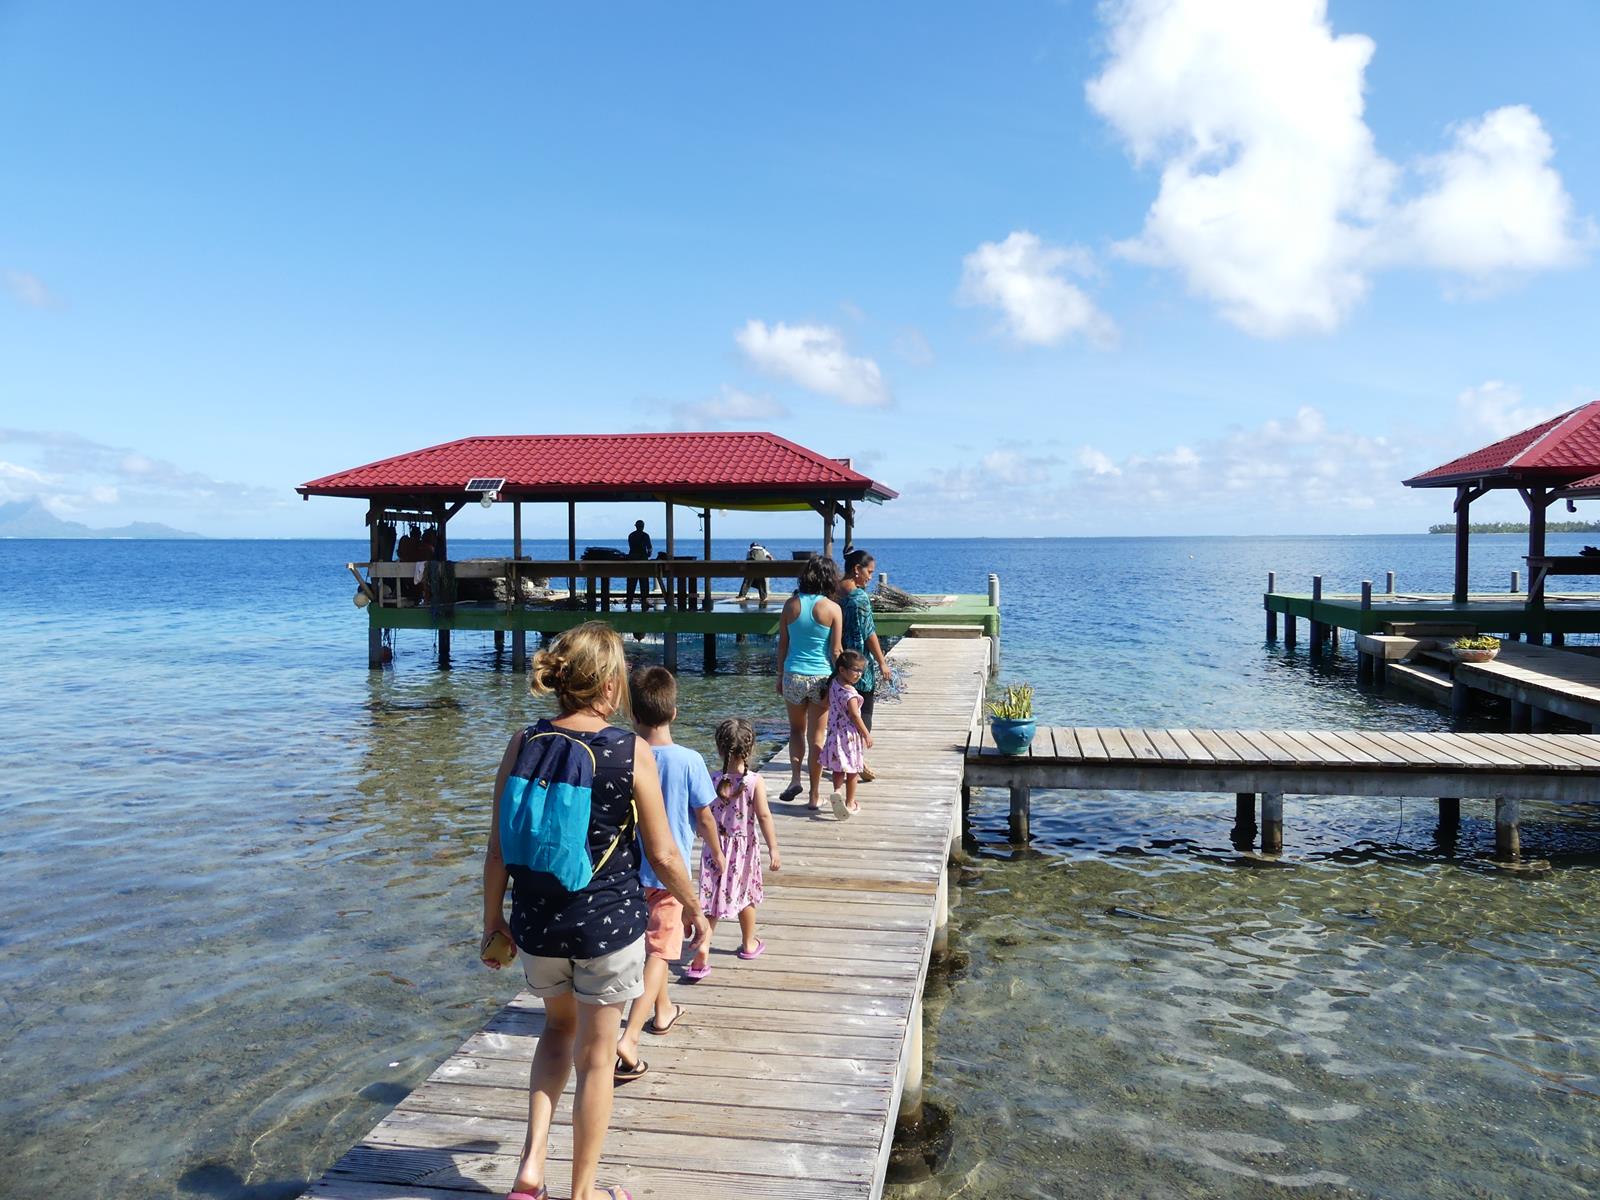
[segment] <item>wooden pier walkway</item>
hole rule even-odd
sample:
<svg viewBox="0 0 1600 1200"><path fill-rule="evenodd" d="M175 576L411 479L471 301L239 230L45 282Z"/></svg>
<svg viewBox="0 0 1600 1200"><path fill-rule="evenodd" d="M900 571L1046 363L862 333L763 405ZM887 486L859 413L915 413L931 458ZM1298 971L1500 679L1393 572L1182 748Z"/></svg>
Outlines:
<svg viewBox="0 0 1600 1200"><path fill-rule="evenodd" d="M1271 853L1282 849L1283 795L1415 796L1439 799L1442 822L1456 821L1463 796L1495 801L1497 852L1510 857L1520 852L1520 801L1600 802L1600 734L1546 735L1344 731L1075 728L1040 728L1027 755L1007 756L996 750L984 725L975 730L966 755L966 786L1005 786L1011 793L1013 836L1026 840L1031 788L1234 793L1236 800L1236 833L1256 834L1255 803L1259 795L1262 848Z"/></svg>
<svg viewBox="0 0 1600 1200"><path fill-rule="evenodd" d="M734 921L720 927L709 979L673 988L686 1013L669 1037L645 1039L649 1075L619 1087L599 1178L628 1187L639 1200L744 1200L755 1196L826 1200L880 1196L901 1101L920 1105L922 1069L921 998L930 955L943 949L948 911L946 865L959 828L964 752L988 682L989 640L904 639L890 653L908 681L903 699L878 705L871 760L880 778L859 790L863 813L844 823L809 817L800 805L773 804L784 870L766 876L767 898L757 918L769 951L751 963L736 959ZM526 1122L528 1064L543 1024L541 1002L523 992L473 1036L305 1193L326 1200L459 1200L463 1193L503 1194L512 1182ZM571 1086L553 1128L549 1179L552 1197L567 1196ZM770 796L787 783L786 756L766 771Z"/></svg>

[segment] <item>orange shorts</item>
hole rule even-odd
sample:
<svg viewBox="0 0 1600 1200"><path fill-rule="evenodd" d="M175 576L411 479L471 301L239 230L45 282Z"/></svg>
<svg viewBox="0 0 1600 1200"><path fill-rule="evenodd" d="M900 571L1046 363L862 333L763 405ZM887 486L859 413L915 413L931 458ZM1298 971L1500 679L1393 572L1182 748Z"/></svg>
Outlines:
<svg viewBox="0 0 1600 1200"><path fill-rule="evenodd" d="M664 889L646 888L645 893L649 909L649 920L645 937L646 957L675 961L681 957L685 935L682 904Z"/></svg>

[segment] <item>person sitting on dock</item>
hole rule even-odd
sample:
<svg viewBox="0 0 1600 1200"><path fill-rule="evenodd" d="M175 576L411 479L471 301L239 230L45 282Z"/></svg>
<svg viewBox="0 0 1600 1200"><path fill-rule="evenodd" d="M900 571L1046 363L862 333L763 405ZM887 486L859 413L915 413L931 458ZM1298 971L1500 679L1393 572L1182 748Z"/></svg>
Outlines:
<svg viewBox="0 0 1600 1200"><path fill-rule="evenodd" d="M649 560L654 552L652 540L645 528L644 520L637 520L634 529L628 536L628 558L634 560ZM628 576L625 599L625 611L631 609L636 587L641 588L641 611L649 611L651 607L650 600L650 576L646 574L640 577Z"/></svg>
<svg viewBox="0 0 1600 1200"><path fill-rule="evenodd" d="M520 950L529 989L544 1002L545 1021L531 1066L528 1127L511 1193L520 1200L547 1200L545 1162L554 1112L576 1063L579 1078L571 1115L572 1200L632 1200L622 1187L597 1187L595 1180L612 1107L613 1071L624 1003L642 994L648 912L638 870L640 849L670 893L684 906L686 927L697 950L710 931L666 816L655 759L645 740L608 722L629 707L626 659L620 635L605 623L591 621L563 634L534 660L530 687L537 693L555 693L560 712L511 737L500 764L483 872L484 917L480 959L496 970ZM562 788L571 803L534 805L539 779L547 793ZM559 815L587 809L587 830L561 823ZM511 920L504 918L507 883L513 887Z"/></svg>
<svg viewBox="0 0 1600 1200"><path fill-rule="evenodd" d="M769 600L769 581L765 574L746 574L736 598L741 601L747 599L752 583L757 587L760 603L764 605ZM753 562L772 562L772 555L763 545L756 541L751 541L745 560Z"/></svg>
<svg viewBox="0 0 1600 1200"><path fill-rule="evenodd" d="M718 829L709 809L717 794L702 754L674 743L670 724L677 718L677 683L671 671L661 665L637 668L630 680L635 732L650 745L656 762L669 824L685 863L691 861L696 825L707 847L718 847ZM615 1080L624 1083L646 1074L649 1064L639 1057L641 1032L664 1037L684 1014L683 1006L672 1004L668 989L668 967L681 957L684 939L683 906L664 886L647 860L639 866L649 910L643 994L632 1003L625 1029L618 1044ZM720 871L721 847L714 851Z"/></svg>

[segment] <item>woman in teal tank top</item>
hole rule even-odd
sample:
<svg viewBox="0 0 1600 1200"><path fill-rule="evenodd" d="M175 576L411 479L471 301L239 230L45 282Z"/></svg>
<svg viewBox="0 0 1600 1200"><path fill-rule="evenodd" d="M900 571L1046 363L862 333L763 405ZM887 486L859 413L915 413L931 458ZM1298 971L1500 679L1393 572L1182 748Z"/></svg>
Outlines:
<svg viewBox="0 0 1600 1200"><path fill-rule="evenodd" d="M790 597L781 613L778 650L779 674L777 689L786 704L790 727L789 753L792 781L780 794L780 800L793 801L802 790L802 773L807 764L806 750L809 744L810 809L820 810L821 752L827 726L827 690L835 661L842 647L843 613L831 596L839 585L839 569L831 558L819 557L809 560L802 569L796 594Z"/></svg>

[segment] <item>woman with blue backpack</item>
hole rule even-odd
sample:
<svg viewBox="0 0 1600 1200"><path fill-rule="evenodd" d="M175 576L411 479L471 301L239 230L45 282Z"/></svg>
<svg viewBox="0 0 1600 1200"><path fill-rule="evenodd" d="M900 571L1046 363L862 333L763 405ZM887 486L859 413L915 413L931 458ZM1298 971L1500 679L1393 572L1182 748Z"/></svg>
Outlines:
<svg viewBox="0 0 1600 1200"><path fill-rule="evenodd" d="M621 637L605 623L589 622L565 633L534 659L530 686L537 693L553 693L561 711L512 737L495 782L494 813L484 867L484 931L480 958L498 970L520 952L529 988L545 1004L545 1027L538 1041L530 1074L529 1126L510 1200L546 1200L545 1162L553 1111L575 1064L578 1075L573 1107L572 1200L632 1200L627 1190L594 1182L611 1111L616 1048L624 1004L642 994L648 912L639 875L639 846L668 891L682 903L689 943L698 950L710 929L670 829L652 751L634 732L609 724L615 714L628 712L627 667ZM503 913L508 883L513 893L510 920Z"/></svg>

